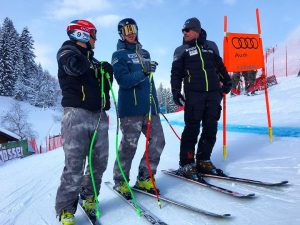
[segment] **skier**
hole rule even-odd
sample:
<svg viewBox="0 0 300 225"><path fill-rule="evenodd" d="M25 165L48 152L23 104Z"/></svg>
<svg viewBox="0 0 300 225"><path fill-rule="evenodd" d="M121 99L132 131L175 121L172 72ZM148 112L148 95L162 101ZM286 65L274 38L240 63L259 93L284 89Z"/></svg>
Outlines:
<svg viewBox="0 0 300 225"><path fill-rule="evenodd" d="M135 21L131 18L125 18L118 23L118 32L121 38L118 40L117 51L112 54L112 63L115 77L119 85L118 106L121 130L123 134L119 149L119 158L126 177L129 181L131 164L136 151L139 138L141 133L146 134L147 125L150 102L150 87L152 92L151 117L151 126L149 144L149 160L153 174L155 174L165 143L164 134L160 120L157 96L153 78L150 80L150 75L156 71L157 62L151 61L149 52L143 49L138 38L138 27ZM154 192L154 187L151 181L146 162L146 155L144 154L140 162L136 185L137 187L150 192ZM130 193L122 176L116 159L114 167L114 175L115 189L125 196L126 198L130 198Z"/></svg>
<svg viewBox="0 0 300 225"><path fill-rule="evenodd" d="M235 96L240 94L241 88L241 72L234 72L232 75L232 83L233 83L231 92L231 96Z"/></svg>
<svg viewBox="0 0 300 225"><path fill-rule="evenodd" d="M182 31L184 36L182 45L175 49L171 72L171 85L174 103L182 106L185 100L185 107L184 116L185 126L181 137L179 170L177 172L186 177L194 179L202 179L200 173L205 173L216 174L221 173L221 170L217 169L210 160L213 147L216 141L217 125L221 112L221 108L220 104L224 93L229 94L232 84L231 79L222 61L217 46L214 42L206 40L206 31L201 28L200 21L196 18L191 18L185 21ZM202 131L198 146L196 157L196 164L194 157L195 147L200 129L200 122L202 122ZM182 80L184 84L184 91L185 97L181 94ZM219 85L221 80L222 86Z"/></svg>
<svg viewBox="0 0 300 225"><path fill-rule="evenodd" d="M108 118L105 111L110 109L109 85L107 79L104 82L104 94L105 98L101 99L101 79L105 78L101 75L100 70L101 66L105 73L109 73L111 82L112 82L113 68L108 62L100 62L93 58L96 38L96 27L90 22L86 20L74 20L67 26L67 33L70 39L64 42L57 54L59 83L62 91L62 105L64 108L64 112L62 120L62 129L63 147L65 155L65 164L61 179L61 183L57 191L55 210L62 224L67 225L71 225L75 224L75 220L74 216L77 206L79 195L83 201L83 208L91 215L95 215L95 197L91 180L89 164L84 175L84 171L86 159L89 154L89 147L93 133L97 127L97 133L93 148L92 159L93 171L97 192L100 188L103 172L106 170L108 157ZM97 125L99 120L99 127Z"/></svg>
<svg viewBox="0 0 300 225"><path fill-rule="evenodd" d="M250 92L253 96L255 94L255 90L250 91L253 86L255 83L256 78L257 70L250 70L252 71L248 71L242 72L242 74L244 78L245 82L245 86L246 94L249 95L250 95Z"/></svg>

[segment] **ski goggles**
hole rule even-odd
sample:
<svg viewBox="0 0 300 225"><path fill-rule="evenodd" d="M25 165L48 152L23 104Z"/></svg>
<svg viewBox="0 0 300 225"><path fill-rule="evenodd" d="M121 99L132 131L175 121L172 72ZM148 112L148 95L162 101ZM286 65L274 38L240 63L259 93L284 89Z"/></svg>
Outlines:
<svg viewBox="0 0 300 225"><path fill-rule="evenodd" d="M137 29L136 25L132 24L127 24L129 25L125 25L122 29L122 33L124 37L125 36L132 34L137 34Z"/></svg>
<svg viewBox="0 0 300 225"><path fill-rule="evenodd" d="M90 29L90 33L89 31L91 38L93 38L95 40L97 40L96 36L97 30L95 29L91 30Z"/></svg>

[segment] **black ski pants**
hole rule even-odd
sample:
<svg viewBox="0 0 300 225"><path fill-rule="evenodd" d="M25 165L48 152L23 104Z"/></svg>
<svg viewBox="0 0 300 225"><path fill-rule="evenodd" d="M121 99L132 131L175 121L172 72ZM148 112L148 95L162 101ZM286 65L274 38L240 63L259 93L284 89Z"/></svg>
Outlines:
<svg viewBox="0 0 300 225"><path fill-rule="evenodd" d="M195 162L194 156L195 152L195 146L197 142L200 129L200 123L202 123L202 130L200 139L198 143L198 148L196 158L198 160L209 160L211 156L212 150L215 144L216 140L217 128L221 113L221 108L220 104L222 99L222 93L218 91L212 91L210 92L189 92L185 94L186 99L185 106L184 117L185 125L183 133L182 133L180 149L180 166Z"/></svg>

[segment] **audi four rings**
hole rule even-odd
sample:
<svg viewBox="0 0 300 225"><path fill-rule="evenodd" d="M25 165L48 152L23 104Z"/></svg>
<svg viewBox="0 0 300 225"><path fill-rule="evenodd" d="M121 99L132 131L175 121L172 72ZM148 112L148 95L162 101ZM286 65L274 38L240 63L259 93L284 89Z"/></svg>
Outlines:
<svg viewBox="0 0 300 225"><path fill-rule="evenodd" d="M258 40L256 38L252 38L244 37L246 38L240 37L241 38L235 37L233 38L232 39L232 46L233 44L234 48L239 49L257 49L259 45Z"/></svg>

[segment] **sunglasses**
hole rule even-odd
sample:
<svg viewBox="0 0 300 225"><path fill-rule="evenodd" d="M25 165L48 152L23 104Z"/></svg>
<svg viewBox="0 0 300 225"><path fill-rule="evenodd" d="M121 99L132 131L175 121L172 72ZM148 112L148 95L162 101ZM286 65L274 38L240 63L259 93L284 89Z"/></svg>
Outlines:
<svg viewBox="0 0 300 225"><path fill-rule="evenodd" d="M193 29L189 28L184 28L183 30L182 28L182 33L186 32L187 33L191 31Z"/></svg>
<svg viewBox="0 0 300 225"><path fill-rule="evenodd" d="M137 30L136 25L132 24L127 24L129 25L125 25L122 29L122 34L125 36L132 34L137 34Z"/></svg>

